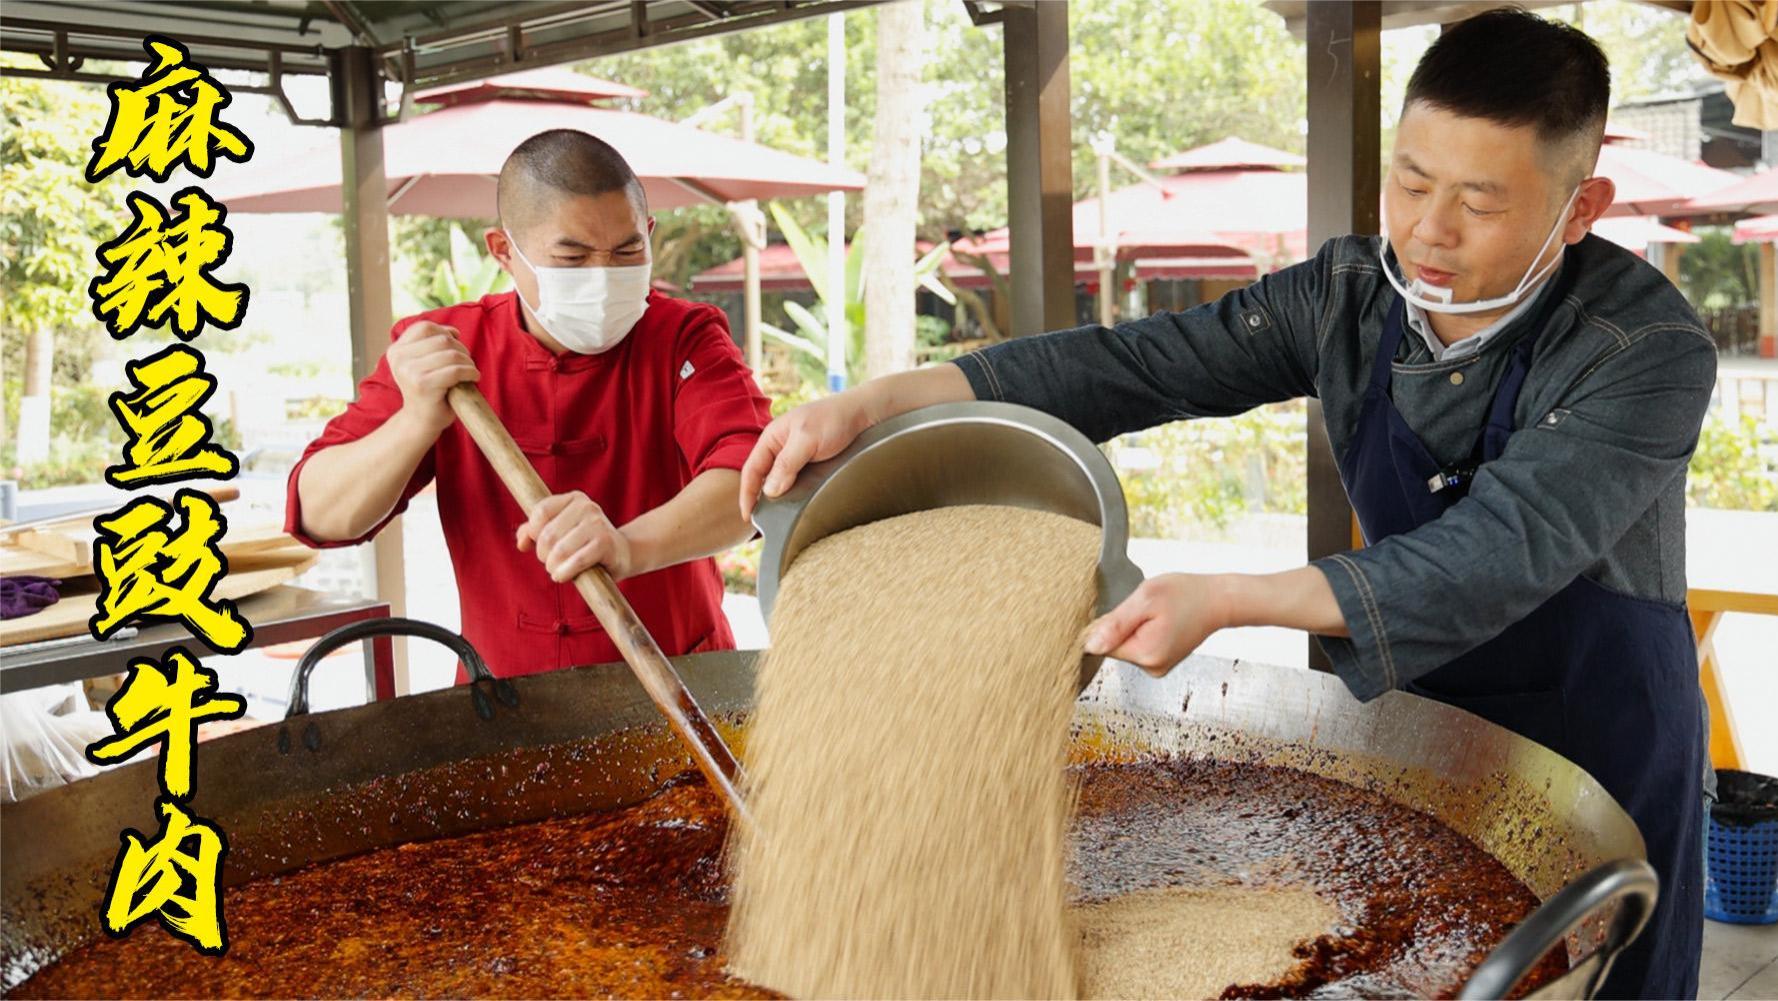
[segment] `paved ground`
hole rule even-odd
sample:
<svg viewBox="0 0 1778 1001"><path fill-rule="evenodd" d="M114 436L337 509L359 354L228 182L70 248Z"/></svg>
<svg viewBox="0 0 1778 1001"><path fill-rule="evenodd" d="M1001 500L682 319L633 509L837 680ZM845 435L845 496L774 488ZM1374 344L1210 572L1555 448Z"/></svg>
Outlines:
<svg viewBox="0 0 1778 1001"><path fill-rule="evenodd" d="M1778 999L1778 925L1753 926L1727 924L1706 920L1703 953L1700 971L1699 999Z"/></svg>

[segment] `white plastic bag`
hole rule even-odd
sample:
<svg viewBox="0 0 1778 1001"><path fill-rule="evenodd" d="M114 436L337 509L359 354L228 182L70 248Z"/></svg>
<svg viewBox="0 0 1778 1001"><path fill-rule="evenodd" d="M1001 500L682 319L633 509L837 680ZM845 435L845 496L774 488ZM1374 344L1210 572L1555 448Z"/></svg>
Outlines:
<svg viewBox="0 0 1778 1001"><path fill-rule="evenodd" d="M96 773L99 768L84 758L85 746L112 733L112 725L104 713L89 708L81 684L73 683L27 690L0 696L0 742L4 742L0 759L0 801L15 801Z"/></svg>

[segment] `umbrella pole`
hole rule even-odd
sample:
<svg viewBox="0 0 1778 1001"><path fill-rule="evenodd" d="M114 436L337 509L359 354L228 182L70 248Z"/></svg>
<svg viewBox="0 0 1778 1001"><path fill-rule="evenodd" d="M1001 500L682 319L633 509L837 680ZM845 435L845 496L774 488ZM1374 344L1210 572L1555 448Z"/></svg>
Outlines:
<svg viewBox="0 0 1778 1001"><path fill-rule="evenodd" d="M745 344L748 365L753 372L759 373L762 363L761 301L759 253L765 242L765 230L763 217L755 200L744 202L744 208L749 220L758 219L757 243L752 233L743 238L743 261L745 292L744 312ZM754 140L752 113L753 100L750 93L738 97L738 116L742 143L752 144Z"/></svg>
<svg viewBox="0 0 1778 1001"><path fill-rule="evenodd" d="M845 389L851 359L847 357L851 344L847 312L845 196L840 190L828 193L827 214L827 287L830 293L825 297L827 332L827 390L835 394ZM844 12L828 14L828 109L827 122L828 162L837 168L844 168L845 71L846 67Z"/></svg>
<svg viewBox="0 0 1778 1001"><path fill-rule="evenodd" d="M761 306L761 286L759 252L751 233L743 233L744 311L744 341L747 364L754 373L759 373L762 363ZM744 210L751 210L751 214L758 214L757 201L743 202Z"/></svg>
<svg viewBox="0 0 1778 1001"><path fill-rule="evenodd" d="M1115 322L1116 315L1114 294L1115 264L1114 254L1109 242L1108 200L1110 193L1110 158L1106 149L1097 150L1099 240L1094 252L1099 264L1099 312L1101 325L1110 326Z"/></svg>

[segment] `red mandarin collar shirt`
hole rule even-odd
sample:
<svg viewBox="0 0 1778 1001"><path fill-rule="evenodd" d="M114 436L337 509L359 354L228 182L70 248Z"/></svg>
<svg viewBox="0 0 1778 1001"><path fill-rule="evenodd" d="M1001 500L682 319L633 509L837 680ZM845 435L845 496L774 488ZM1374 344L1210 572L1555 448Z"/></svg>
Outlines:
<svg viewBox="0 0 1778 1001"><path fill-rule="evenodd" d="M739 469L769 418L769 407L730 336L723 312L712 306L650 293L647 311L626 339L604 354L556 356L524 330L516 294L509 292L407 318L394 325L392 339L420 319L454 327L482 375L478 386L552 493L582 490L618 527L674 498L694 477L709 469ZM287 481L287 531L313 548L354 545L372 537L429 483L436 482L439 514L460 592L462 633L500 677L622 659L572 584L552 582L536 554L517 550L514 536L524 514L459 422L447 428L419 465L391 514L360 539L320 541L302 531L298 476L314 452L364 437L400 409L401 397L385 358L358 387L358 398L308 446ZM668 656L735 647L721 608L722 578L713 559L700 559L623 581L618 585Z"/></svg>

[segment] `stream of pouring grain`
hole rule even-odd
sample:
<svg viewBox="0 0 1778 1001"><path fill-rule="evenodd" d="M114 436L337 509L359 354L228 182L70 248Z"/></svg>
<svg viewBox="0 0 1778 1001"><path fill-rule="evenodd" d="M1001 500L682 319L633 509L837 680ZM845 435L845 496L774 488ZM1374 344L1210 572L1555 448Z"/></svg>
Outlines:
<svg viewBox="0 0 1778 1001"><path fill-rule="evenodd" d="M804 550L782 582L772 621L773 641L757 674L757 709L748 735L746 796L762 839L737 830L730 848L735 875L727 947L735 975L800 997L1073 997L1078 990L1064 868L1065 840L1072 795L1064 764L1084 630L1093 609L1100 530L1060 515L1002 507L966 505L892 518L831 536Z"/></svg>

